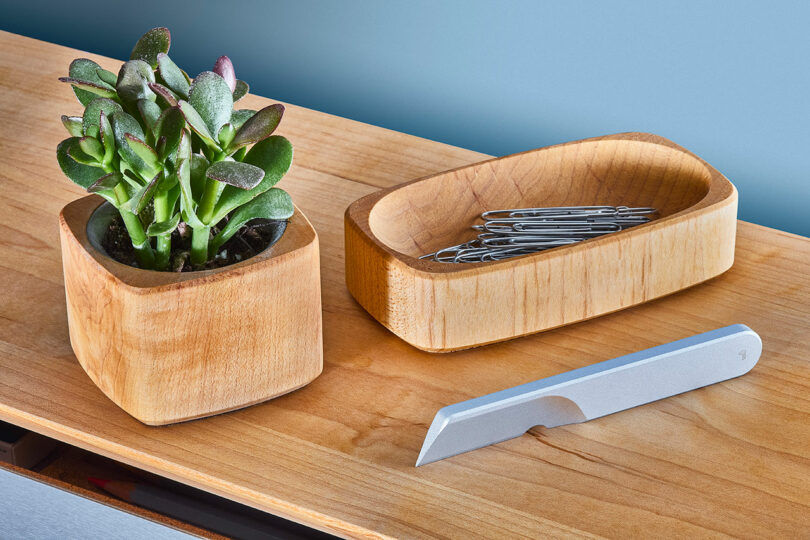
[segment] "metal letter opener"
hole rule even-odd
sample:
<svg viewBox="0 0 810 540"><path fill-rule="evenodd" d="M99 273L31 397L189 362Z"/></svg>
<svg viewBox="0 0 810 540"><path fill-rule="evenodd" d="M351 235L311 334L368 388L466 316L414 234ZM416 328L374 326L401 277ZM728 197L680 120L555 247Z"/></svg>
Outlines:
<svg viewBox="0 0 810 540"><path fill-rule="evenodd" d="M758 335L745 325L736 324L539 380L445 407L439 410L430 427L416 464L418 466L517 437L536 425L551 427L586 421L743 375L754 367L762 352L762 342Z"/></svg>

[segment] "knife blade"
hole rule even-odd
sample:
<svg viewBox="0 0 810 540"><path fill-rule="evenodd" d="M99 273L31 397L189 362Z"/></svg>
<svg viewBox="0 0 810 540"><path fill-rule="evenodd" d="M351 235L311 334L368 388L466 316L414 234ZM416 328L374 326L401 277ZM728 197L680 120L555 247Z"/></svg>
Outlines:
<svg viewBox="0 0 810 540"><path fill-rule="evenodd" d="M541 425L549 428L593 419L743 375L752 369L761 355L762 345L760 337L746 325L736 324L528 383L442 408L436 414L427 434L415 467L520 436L534 426Z"/></svg>

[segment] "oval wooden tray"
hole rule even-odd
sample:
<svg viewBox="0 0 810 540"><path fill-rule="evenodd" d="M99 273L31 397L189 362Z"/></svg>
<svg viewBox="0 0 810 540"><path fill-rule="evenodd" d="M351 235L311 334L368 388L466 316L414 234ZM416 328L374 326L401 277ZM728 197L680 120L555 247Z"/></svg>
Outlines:
<svg viewBox="0 0 810 540"><path fill-rule="evenodd" d="M736 227L737 193L733 185L707 162L665 138L646 133L626 133L577 141L490 160L414 181L361 198L350 205L345 214L346 277L348 290L373 317L411 345L427 351L446 352L496 342L580 321L642 303L707 280L729 269L733 262ZM450 264L417 259L422 255L475 237L470 226L483 211L509 208L577 205L653 206L659 210L658 218L647 224L576 244L499 262L464 264Z"/></svg>

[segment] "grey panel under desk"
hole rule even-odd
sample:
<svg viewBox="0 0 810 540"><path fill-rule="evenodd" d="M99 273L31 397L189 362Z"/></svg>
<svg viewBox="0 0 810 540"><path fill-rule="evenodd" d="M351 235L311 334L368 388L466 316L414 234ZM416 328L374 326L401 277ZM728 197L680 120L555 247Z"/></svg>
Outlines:
<svg viewBox="0 0 810 540"><path fill-rule="evenodd" d="M182 539L195 538L183 532L106 505L4 469L0 469L0 539L107 539L111 540L166 539Z"/></svg>

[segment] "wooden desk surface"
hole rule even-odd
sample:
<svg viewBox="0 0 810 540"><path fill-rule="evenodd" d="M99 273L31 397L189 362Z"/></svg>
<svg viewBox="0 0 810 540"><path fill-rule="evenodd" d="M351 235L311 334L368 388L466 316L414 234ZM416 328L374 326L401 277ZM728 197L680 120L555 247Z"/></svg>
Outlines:
<svg viewBox="0 0 810 540"><path fill-rule="evenodd" d="M0 36L0 306L0 418L279 515L346 536L493 537L525 535L688 537L716 535L794 537L810 533L810 239L740 222L735 266L719 278L658 301L569 327L466 352L435 356L409 347L372 320L348 295L343 279L343 211L350 202L379 188L483 159L483 155L290 105L280 130L297 148L293 171L281 182L317 228L321 243L326 368L320 378L300 391L245 410L174 426L153 428L139 424L102 395L81 369L69 346L56 219L61 206L83 193L60 174L53 149L65 135L58 116L82 111L68 87L56 81L74 57L89 56L117 73L119 62L3 32ZM765 348L759 364L747 376L583 424L552 429L536 428L518 439L418 468L412 467L434 413L445 405L732 323L745 323L761 334ZM257 109L270 100L249 95L240 106Z"/></svg>

